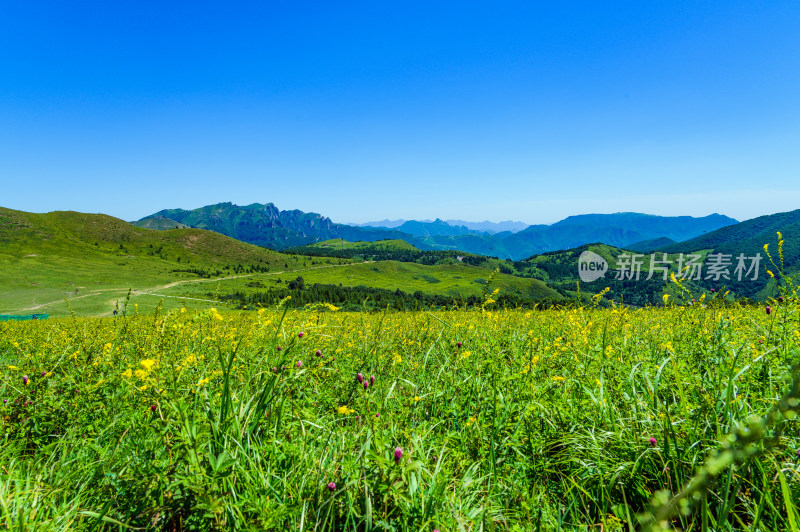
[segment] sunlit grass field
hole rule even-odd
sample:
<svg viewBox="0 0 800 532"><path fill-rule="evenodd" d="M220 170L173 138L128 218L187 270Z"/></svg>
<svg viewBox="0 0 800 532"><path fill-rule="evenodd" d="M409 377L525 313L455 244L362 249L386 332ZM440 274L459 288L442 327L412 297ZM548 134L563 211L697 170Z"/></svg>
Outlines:
<svg viewBox="0 0 800 532"><path fill-rule="evenodd" d="M116 318L62 318L36 322L0 322L0 428L0 527L21 530L231 529L260 530L633 530L671 526L686 530L798 530L800 435L796 415L800 350L797 302L789 297L766 308L717 308L700 305L642 309L577 309L530 312L480 310L437 312L345 313L328 308L231 312L184 307L139 314L134 304Z"/></svg>

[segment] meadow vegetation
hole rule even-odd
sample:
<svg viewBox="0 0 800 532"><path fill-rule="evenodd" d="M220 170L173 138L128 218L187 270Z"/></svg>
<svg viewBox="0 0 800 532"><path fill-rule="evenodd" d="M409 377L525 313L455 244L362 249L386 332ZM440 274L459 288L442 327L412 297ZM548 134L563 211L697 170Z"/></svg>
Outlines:
<svg viewBox="0 0 800 532"><path fill-rule="evenodd" d="M535 312L492 310L491 297L481 309L440 312L346 313L324 305L299 310L280 307L240 313L184 308L137 315L134 304L116 318L72 318L0 323L0 388L3 441L0 450L0 527L22 530L106 529L491 530L649 529L670 525L687 530L798 530L800 435L797 423L800 351L797 300L788 294L765 308L721 308L705 305L639 309L586 307Z"/></svg>

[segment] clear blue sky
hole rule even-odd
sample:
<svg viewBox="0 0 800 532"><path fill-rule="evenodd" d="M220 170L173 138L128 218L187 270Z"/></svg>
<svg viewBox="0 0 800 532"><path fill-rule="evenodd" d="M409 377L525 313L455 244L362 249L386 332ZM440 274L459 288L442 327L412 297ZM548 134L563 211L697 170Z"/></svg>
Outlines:
<svg viewBox="0 0 800 532"><path fill-rule="evenodd" d="M192 208L228 200L240 204L273 202L280 208L319 212L341 223L388 218L450 218L548 223L577 213L631 211L668 215L723 213L740 219L800 208L800 2L785 0L762 2L341 2L21 2L0 0L0 206L29 211L76 210L136 219L164 208Z"/></svg>

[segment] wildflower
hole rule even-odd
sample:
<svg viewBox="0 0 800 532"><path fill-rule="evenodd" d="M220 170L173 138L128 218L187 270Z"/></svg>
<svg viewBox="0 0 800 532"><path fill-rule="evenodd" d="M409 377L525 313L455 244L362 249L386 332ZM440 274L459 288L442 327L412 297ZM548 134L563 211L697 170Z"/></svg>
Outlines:
<svg viewBox="0 0 800 532"><path fill-rule="evenodd" d="M399 464L403 454L403 451L401 447L396 447L394 451L394 459L396 464Z"/></svg>
<svg viewBox="0 0 800 532"><path fill-rule="evenodd" d="M271 370L273 373L277 373L278 370L276 366L275 368L274 365L271 369Z"/></svg>
<svg viewBox="0 0 800 532"><path fill-rule="evenodd" d="M783 296L779 296L778 298L778 302L781 303L783 303L784 299Z"/></svg>
<svg viewBox="0 0 800 532"><path fill-rule="evenodd" d="M336 409L339 414L347 415L355 411L349 408L345 405L344 405L342 406L341 406Z"/></svg>
<svg viewBox="0 0 800 532"><path fill-rule="evenodd" d="M767 305L765 310L767 315L770 315L772 310L770 306L768 305Z"/></svg>
<svg viewBox="0 0 800 532"><path fill-rule="evenodd" d="M122 377L127 378L131 378L133 374L130 368L129 368L121 374Z"/></svg>
<svg viewBox="0 0 800 532"><path fill-rule="evenodd" d="M375 379L374 375L370 375L370 386L374 385Z"/></svg>
<svg viewBox="0 0 800 532"><path fill-rule="evenodd" d="M46 371L42 371L40 375L40 377L45 377L47 373Z"/></svg>
<svg viewBox="0 0 800 532"><path fill-rule="evenodd" d="M298 338L302 338L304 335L304 331L303 333L302 331L298 333Z"/></svg>
<svg viewBox="0 0 800 532"><path fill-rule="evenodd" d="M317 349L315 353L315 355L316 357L320 357L322 354L321 350Z"/></svg>
<svg viewBox="0 0 800 532"><path fill-rule="evenodd" d="M378 414L377 412L375 415L376 418L379 418L380 416L379 412Z"/></svg>
<svg viewBox="0 0 800 532"><path fill-rule="evenodd" d="M800 459L800 447L796 452L798 459ZM5 403L5 400L4 401Z"/></svg>
<svg viewBox="0 0 800 532"><path fill-rule="evenodd" d="M276 347L277 351L281 351L282 347L281 349L281 346L278 346Z"/></svg>
<svg viewBox="0 0 800 532"><path fill-rule="evenodd" d="M457 342L457 348L461 348L463 344L461 343L463 342Z"/></svg>
<svg viewBox="0 0 800 532"><path fill-rule="evenodd" d="M149 372L155 364L155 360L153 359L147 359L140 361L140 365L147 371Z"/></svg>
<svg viewBox="0 0 800 532"><path fill-rule="evenodd" d="M715 289L713 288L711 288L710 291L711 293L715 293Z"/></svg>
<svg viewBox="0 0 800 532"><path fill-rule="evenodd" d="M652 437L649 440L650 444L655 447L657 445L657 441L656 438Z"/></svg>
<svg viewBox="0 0 800 532"><path fill-rule="evenodd" d="M157 405L153 404L150 407L151 412L156 412L157 408Z"/></svg>
<svg viewBox="0 0 800 532"><path fill-rule="evenodd" d="M363 384L364 389L367 390L369 387L369 382L365 381Z"/></svg>
<svg viewBox="0 0 800 532"><path fill-rule="evenodd" d="M303 363L302 360L300 360L296 363L296 367L298 368L301 368Z"/></svg>
<svg viewBox="0 0 800 532"><path fill-rule="evenodd" d="M29 379L27 375L23 375L22 380L24 385L28 386Z"/></svg>
<svg viewBox="0 0 800 532"><path fill-rule="evenodd" d="M359 372L357 375L357 379L359 383L363 383L364 379L363 374Z"/></svg>
<svg viewBox="0 0 800 532"><path fill-rule="evenodd" d="M336 488L336 484L333 482L329 482L327 486L328 490L331 492L333 492Z"/></svg>
<svg viewBox="0 0 800 532"><path fill-rule="evenodd" d="M3 399L3 403L6 404L7 404L8 399ZM799 452L800 454L800 451Z"/></svg>

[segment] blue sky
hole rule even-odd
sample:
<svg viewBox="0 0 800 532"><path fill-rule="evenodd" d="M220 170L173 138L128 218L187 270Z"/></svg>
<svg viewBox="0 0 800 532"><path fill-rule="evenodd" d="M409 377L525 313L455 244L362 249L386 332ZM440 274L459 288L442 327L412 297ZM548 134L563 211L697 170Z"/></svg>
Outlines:
<svg viewBox="0 0 800 532"><path fill-rule="evenodd" d="M319 212L339 222L431 218L549 223L578 213L632 211L664 215L705 215L716 211L741 220L800 207L800 3L787 0L764 2L270 2L236 3L176 2L0 2L0 206L29 211L71 210L101 212L132 220L165 208L193 208L222 201L274 203L280 208Z"/></svg>

